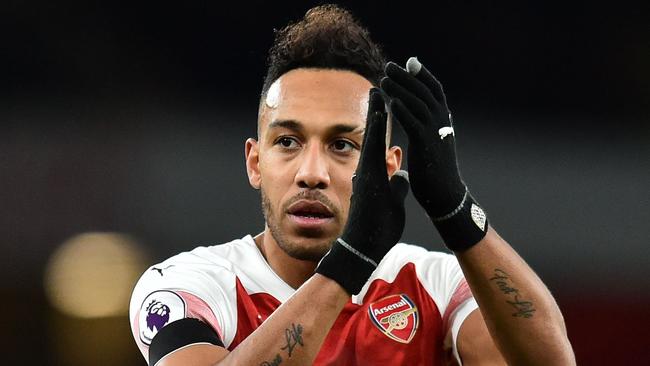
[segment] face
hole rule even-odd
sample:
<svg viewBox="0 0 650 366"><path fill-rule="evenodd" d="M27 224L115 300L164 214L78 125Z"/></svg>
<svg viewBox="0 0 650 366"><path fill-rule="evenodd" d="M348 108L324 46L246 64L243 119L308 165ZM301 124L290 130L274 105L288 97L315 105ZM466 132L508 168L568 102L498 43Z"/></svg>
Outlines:
<svg viewBox="0 0 650 366"><path fill-rule="evenodd" d="M261 190L263 211L265 216L267 228L275 241L287 254L296 259L318 261L329 249L330 245L340 234L347 219L352 186L351 179L359 159L367 111L368 94L371 84L364 78L353 72L337 70L297 69L284 74L270 87L261 109L259 125L259 142L249 138L246 144L247 169L251 185ZM391 175L399 164L399 148L392 148L387 155L388 170Z"/></svg>

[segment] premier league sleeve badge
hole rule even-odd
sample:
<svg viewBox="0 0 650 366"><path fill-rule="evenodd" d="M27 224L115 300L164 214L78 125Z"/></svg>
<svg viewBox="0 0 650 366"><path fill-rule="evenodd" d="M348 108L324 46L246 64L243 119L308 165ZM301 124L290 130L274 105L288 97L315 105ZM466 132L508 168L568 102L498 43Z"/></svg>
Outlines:
<svg viewBox="0 0 650 366"><path fill-rule="evenodd" d="M160 290L151 293L146 297L141 306L138 318L140 338L144 344L149 345L160 329L171 322L185 318L186 314L186 305L183 299L177 294L172 291L166 290Z"/></svg>

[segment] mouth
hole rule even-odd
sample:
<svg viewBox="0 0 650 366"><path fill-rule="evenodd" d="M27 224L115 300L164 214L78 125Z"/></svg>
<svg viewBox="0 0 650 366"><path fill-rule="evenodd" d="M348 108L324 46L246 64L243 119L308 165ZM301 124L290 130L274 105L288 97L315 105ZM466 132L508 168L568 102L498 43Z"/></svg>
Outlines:
<svg viewBox="0 0 650 366"><path fill-rule="evenodd" d="M300 227L307 228L316 228L331 222L334 220L334 213L325 205L318 201L300 200L291 205L287 211L289 218Z"/></svg>

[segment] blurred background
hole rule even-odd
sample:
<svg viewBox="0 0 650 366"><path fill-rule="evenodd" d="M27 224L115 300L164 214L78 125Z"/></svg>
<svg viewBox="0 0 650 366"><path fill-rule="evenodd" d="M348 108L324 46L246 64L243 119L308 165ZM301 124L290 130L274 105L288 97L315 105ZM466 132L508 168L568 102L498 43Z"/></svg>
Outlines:
<svg viewBox="0 0 650 366"><path fill-rule="evenodd" d="M145 365L130 334L126 312L131 289L146 266L196 246L217 244L263 230L258 194L248 186L244 164L244 138L255 136L257 104L274 29L300 17L315 2L119 1L39 2L4 0L0 5L0 243L1 344L3 364L48 365ZM579 365L650 364L650 195L650 26L647 2L637 4L586 2L440 2L423 5L385 1L341 2L365 24L392 60L403 64L409 56L418 56L443 82L456 123L460 164L466 181L488 212L491 222L544 279L562 308ZM411 196L404 241L443 251L441 240ZM404 147L404 133L398 129L394 140Z"/></svg>

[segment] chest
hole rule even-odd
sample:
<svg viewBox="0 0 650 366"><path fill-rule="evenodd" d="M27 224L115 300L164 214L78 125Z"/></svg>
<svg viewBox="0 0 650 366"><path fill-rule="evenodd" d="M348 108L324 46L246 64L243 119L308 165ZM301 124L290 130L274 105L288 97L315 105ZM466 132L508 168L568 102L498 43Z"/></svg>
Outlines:
<svg viewBox="0 0 650 366"><path fill-rule="evenodd" d="M441 365L444 357L443 345L444 333L440 312L435 303L417 281L407 281L403 283L378 281L372 283L365 296L362 304L347 303L330 330L313 365L376 365L380 364L401 365ZM231 345L231 350L258 327L282 304L269 294L254 294L238 298L238 326L237 335Z"/></svg>
<svg viewBox="0 0 650 366"><path fill-rule="evenodd" d="M377 365L381 364L400 365L440 365L444 354L442 345L444 337L441 317L437 307L422 288L394 288L390 286L379 286L370 290L361 305L348 303L337 319L329 333L315 361L315 365Z"/></svg>

